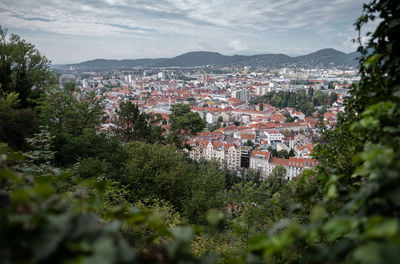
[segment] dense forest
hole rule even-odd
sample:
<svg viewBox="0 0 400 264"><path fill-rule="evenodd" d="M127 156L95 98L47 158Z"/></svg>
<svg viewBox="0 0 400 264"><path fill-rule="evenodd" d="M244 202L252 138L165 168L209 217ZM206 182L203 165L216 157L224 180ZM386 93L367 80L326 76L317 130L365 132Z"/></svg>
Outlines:
<svg viewBox="0 0 400 264"><path fill-rule="evenodd" d="M386 0L376 0L364 6L363 14L354 25L359 32L373 20L379 24L366 43L360 33L360 82L350 88L351 95L345 102L346 110L334 128L323 132L322 140L313 154L320 164L314 171L305 170L300 177L287 181L282 176L282 167L277 167L266 181L261 181L258 174L252 171L240 178L212 162L193 162L183 150L188 136L204 129L205 123L185 105L174 105L169 121L170 129L168 136L158 125L162 121L159 116L149 116L137 110L137 106L128 102L122 104L115 120L116 129L107 132L100 129L104 118L103 98L89 92L82 92L73 84L59 84L57 75L51 71L48 60L31 44L1 28L0 55L0 151L0 258L3 263L397 263L400 258L400 69L398 59L400 55L400 2ZM287 97L275 93L269 100ZM313 103L315 95L304 94ZM298 95L289 95L286 100L290 100Z"/></svg>

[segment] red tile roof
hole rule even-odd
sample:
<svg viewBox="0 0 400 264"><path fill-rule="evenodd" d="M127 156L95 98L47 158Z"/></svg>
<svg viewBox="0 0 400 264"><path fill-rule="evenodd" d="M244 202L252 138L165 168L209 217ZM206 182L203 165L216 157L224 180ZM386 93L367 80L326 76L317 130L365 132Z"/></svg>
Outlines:
<svg viewBox="0 0 400 264"><path fill-rule="evenodd" d="M256 156L262 156L265 160L269 160L269 159L271 155L271 153L270 152L260 151L253 151L252 156L253 159Z"/></svg>

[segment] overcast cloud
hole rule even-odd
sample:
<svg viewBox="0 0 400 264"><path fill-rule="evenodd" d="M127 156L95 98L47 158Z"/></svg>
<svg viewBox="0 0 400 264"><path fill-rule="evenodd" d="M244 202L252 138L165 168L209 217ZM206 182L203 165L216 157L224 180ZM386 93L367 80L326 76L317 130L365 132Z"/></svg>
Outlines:
<svg viewBox="0 0 400 264"><path fill-rule="evenodd" d="M290 55L307 53L323 48L334 48L346 52L352 52L357 48L351 41L356 35L352 25L361 13L363 1L357 0L219 0L96 0L0 0L0 24L11 32L21 35L25 39L35 44L39 50L55 63L68 63L97 58L113 58L117 59L155 57L172 57L190 51L200 50L215 51L226 54L286 53Z"/></svg>

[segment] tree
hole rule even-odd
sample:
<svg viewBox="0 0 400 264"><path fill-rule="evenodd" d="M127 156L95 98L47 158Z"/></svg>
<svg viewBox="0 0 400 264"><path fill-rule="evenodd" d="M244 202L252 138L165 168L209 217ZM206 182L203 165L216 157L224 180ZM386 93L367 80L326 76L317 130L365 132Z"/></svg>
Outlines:
<svg viewBox="0 0 400 264"><path fill-rule="evenodd" d="M313 87L309 87L307 94L308 97L311 98L312 98L314 94L314 90Z"/></svg>
<svg viewBox="0 0 400 264"><path fill-rule="evenodd" d="M294 122L296 119L292 117L291 117L290 113L286 112L285 111L284 117L285 115L285 122Z"/></svg>
<svg viewBox="0 0 400 264"><path fill-rule="evenodd" d="M57 175L49 174L32 176L14 172L7 164L19 162L15 158L20 159L22 153L15 153L0 144L0 178L1 184L0 188L1 198L0 203L1 215L0 245L2 249L0 256L3 262L10 263L75 263L79 262L126 263L216 263L209 258L194 257L189 247L194 237L194 230L188 226L174 226L182 220L169 204L153 202L152 210L144 208L143 204L138 203L136 208L128 204L114 206L110 203L105 201L105 197L112 187L108 181L99 178L95 181L80 181L75 179L67 191L60 188L70 176L68 172L58 170ZM164 224L162 215L167 220Z"/></svg>
<svg viewBox="0 0 400 264"><path fill-rule="evenodd" d="M129 101L125 101L120 104L120 109L116 111L117 116L114 123L115 127L113 128L113 132L124 141L127 142L138 140L143 141L149 140L151 135L150 131L151 129L148 118L147 114L141 113L137 105Z"/></svg>
<svg viewBox="0 0 400 264"><path fill-rule="evenodd" d="M334 92L331 92L329 95L329 100L328 104L330 105L336 102L338 98L338 94Z"/></svg>
<svg viewBox="0 0 400 264"><path fill-rule="evenodd" d="M285 159L289 158L289 152L287 150L283 149L282 149L278 151L276 156L280 158L285 158Z"/></svg>
<svg viewBox="0 0 400 264"><path fill-rule="evenodd" d="M180 212L194 222L203 221L207 210L211 208L218 208L221 204L220 198L224 189L225 183L225 179L224 174L219 171L217 165L209 163L201 164L190 163L187 159L185 153L172 146L168 145L147 144L142 142L130 142L126 148L127 155L122 175L117 175L115 179L123 184L129 192L128 201L135 202L139 200L156 198L168 201Z"/></svg>
<svg viewBox="0 0 400 264"><path fill-rule="evenodd" d="M244 145L247 146L253 147L254 146L254 142L253 141L249 139L249 140L246 141Z"/></svg>
<svg viewBox="0 0 400 264"><path fill-rule="evenodd" d="M178 148L183 148L188 135L194 135L198 132L202 131L205 127L205 121L200 117L198 113L191 112L189 105L179 104L174 104L171 109L170 120L170 129L169 142L175 144Z"/></svg>
<svg viewBox="0 0 400 264"><path fill-rule="evenodd" d="M111 155L107 153L115 153L118 144L114 141L106 138L106 134L97 132L101 125L102 118L104 114L104 106L103 99L98 97L94 92L87 92L77 89L73 83L68 83L62 88L57 86L48 89L43 93L38 101L37 109L39 112L40 123L50 131L51 135L55 136L54 143L54 147L56 151L56 162L60 165L65 165L73 163L79 158L94 157L98 155L103 157Z"/></svg>
<svg viewBox="0 0 400 264"><path fill-rule="evenodd" d="M38 125L38 120L35 114L32 110L28 109L19 109L18 106L20 101L18 98L18 94L12 92L8 93L0 91L0 142L5 142L11 147L15 149L27 149L28 145L25 139L33 135L33 133L37 131Z"/></svg>
<svg viewBox="0 0 400 264"><path fill-rule="evenodd" d="M256 184L260 184L262 181L263 180L261 174L260 170L255 170L250 168L246 170L243 170L242 173L242 182L251 182Z"/></svg>
<svg viewBox="0 0 400 264"><path fill-rule="evenodd" d="M268 182L270 186L272 193L275 193L281 189L288 180L287 176L287 172L286 168L280 165L274 168L271 173L267 179Z"/></svg>
<svg viewBox="0 0 400 264"><path fill-rule="evenodd" d="M318 119L319 121L323 121L324 117L324 115L327 111L326 107L324 106L322 106L320 110L319 108L317 115L318 113Z"/></svg>
<svg viewBox="0 0 400 264"><path fill-rule="evenodd" d="M294 157L295 155L295 153L293 149L291 148L289 152L289 157Z"/></svg>
<svg viewBox="0 0 400 264"><path fill-rule="evenodd" d="M399 200L395 197L400 191L400 142L399 138L400 102L400 70L398 58L400 54L400 44L398 37L400 30L400 15L398 2L387 0L374 0L364 6L363 14L354 25L359 33L360 71L361 78L358 84L351 86L349 98L345 100L346 111L339 119L334 129L323 133L322 142L313 151L320 163L315 182L322 186L322 194L315 190L307 196L312 203L307 206L310 210L309 222L299 226L292 222L272 236L257 237L249 246L256 252L265 252L264 257L269 258L275 257L282 262L357 263L391 263L400 258L400 246L396 241L400 240ZM361 29L367 22L378 20L378 25L373 33L367 33L367 43L362 44L364 37L361 33ZM282 245L275 249L269 245ZM295 251L299 252L296 256L290 253ZM311 239L313 233L317 236Z"/></svg>
<svg viewBox="0 0 400 264"><path fill-rule="evenodd" d="M18 108L26 108L34 106L33 99L37 99L45 87L49 85L55 84L57 80L50 69L50 61L37 50L33 44L27 42L19 37L18 35L12 34L8 37L7 34L7 29L3 29L0 25L0 81L3 91L8 93L13 92L18 94L19 101Z"/></svg>
<svg viewBox="0 0 400 264"><path fill-rule="evenodd" d="M190 193L190 198L184 205L184 210L185 214L188 218L197 221L195 222L206 223L207 212L211 209L217 209L221 208L223 201L223 196L225 184L225 178L223 174L219 170L217 164L205 163L207 164L200 164L197 168L195 175L190 185L191 192Z"/></svg>

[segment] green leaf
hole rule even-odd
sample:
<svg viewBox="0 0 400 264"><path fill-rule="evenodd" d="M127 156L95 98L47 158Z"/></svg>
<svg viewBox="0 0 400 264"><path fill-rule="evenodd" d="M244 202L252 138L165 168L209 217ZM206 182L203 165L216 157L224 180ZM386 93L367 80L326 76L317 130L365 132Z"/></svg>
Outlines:
<svg viewBox="0 0 400 264"><path fill-rule="evenodd" d="M397 219L390 219L384 218L381 216L372 216L368 221L365 227L365 234L364 234L366 238L379 238L388 239L397 236L399 231L399 223Z"/></svg>

